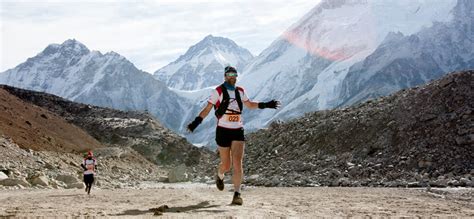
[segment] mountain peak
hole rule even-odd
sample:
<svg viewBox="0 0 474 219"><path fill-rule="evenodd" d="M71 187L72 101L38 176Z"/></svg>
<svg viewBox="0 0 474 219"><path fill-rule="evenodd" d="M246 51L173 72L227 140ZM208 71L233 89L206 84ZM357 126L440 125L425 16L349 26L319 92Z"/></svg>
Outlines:
<svg viewBox="0 0 474 219"><path fill-rule="evenodd" d="M237 67L237 69L243 69L246 64L253 56L248 50L239 46L233 41L227 38L214 36L209 34L196 44L190 47L185 54L180 56L177 60L158 70L154 74L157 79L164 82L170 87L183 90L189 90L200 89L222 83L222 72L225 66L230 64Z"/></svg>
<svg viewBox="0 0 474 219"><path fill-rule="evenodd" d="M184 60L189 61L195 57L210 53L212 51L219 51L229 53L245 53L245 56L249 56L253 57L249 51L239 46L233 41L230 39L222 37L217 37L210 34L196 44L190 47L186 53L178 58L174 63L179 62Z"/></svg>
<svg viewBox="0 0 474 219"><path fill-rule="evenodd" d="M213 38L217 38L215 37L211 34L207 35L204 39L205 40L212 40Z"/></svg>
<svg viewBox="0 0 474 219"><path fill-rule="evenodd" d="M81 56L90 53L90 51L85 45L74 39L69 39L60 44L52 44L48 45L42 53L44 55L51 55L59 52L60 53L66 54L77 55Z"/></svg>
<svg viewBox="0 0 474 219"><path fill-rule="evenodd" d="M75 39L69 39L65 41L61 44L61 47L65 48L69 48L74 50L77 51L85 51L89 52L89 49L83 44Z"/></svg>
<svg viewBox="0 0 474 219"><path fill-rule="evenodd" d="M236 43L233 41L227 38L215 36L211 35L208 35L202 40L195 45L196 46L200 48L204 48L209 46L224 45L233 48L238 47ZM203 46L200 46L201 45Z"/></svg>

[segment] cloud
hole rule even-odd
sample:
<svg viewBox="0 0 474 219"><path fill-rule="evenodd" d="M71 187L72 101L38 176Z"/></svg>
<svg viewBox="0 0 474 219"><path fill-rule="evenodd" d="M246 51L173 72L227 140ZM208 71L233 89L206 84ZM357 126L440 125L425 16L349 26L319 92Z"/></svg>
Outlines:
<svg viewBox="0 0 474 219"><path fill-rule="evenodd" d="M103 52L114 51L120 53L141 69L151 73L179 57L191 46L210 34L229 38L256 55L268 46L290 26L316 5L319 1L298 0L290 1L283 0L265 1L253 1L249 0L235 1L186 1L182 0L150 1L79 1L75 0L67 1L43 1L38 3L23 1L2 1L0 6L0 47L0 72L14 67L40 52L48 45L52 43L61 43L66 40L73 38L85 44L89 49Z"/></svg>

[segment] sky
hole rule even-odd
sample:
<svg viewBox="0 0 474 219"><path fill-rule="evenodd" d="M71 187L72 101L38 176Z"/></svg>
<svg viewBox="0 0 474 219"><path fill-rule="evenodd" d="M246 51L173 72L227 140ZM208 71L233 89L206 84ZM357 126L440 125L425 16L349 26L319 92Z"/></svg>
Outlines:
<svg viewBox="0 0 474 219"><path fill-rule="evenodd" d="M153 1L109 0L61 0L28 0L0 0L0 50L0 72L13 68L19 64L36 55L52 43L60 44L68 39L75 39L82 43L91 50L96 50L104 53L115 51L134 63L137 68L152 73L183 55L189 47L197 43L209 34L229 38L256 55L266 48L288 28L318 4L320 0L241 0L237 1L213 0L167 0Z"/></svg>

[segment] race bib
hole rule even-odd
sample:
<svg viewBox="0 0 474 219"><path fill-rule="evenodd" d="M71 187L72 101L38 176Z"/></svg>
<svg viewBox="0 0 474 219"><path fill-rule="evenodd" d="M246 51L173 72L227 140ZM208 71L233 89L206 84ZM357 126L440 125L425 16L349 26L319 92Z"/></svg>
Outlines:
<svg viewBox="0 0 474 219"><path fill-rule="evenodd" d="M241 118L240 119L240 115L225 115L225 118L224 119L229 122L240 122Z"/></svg>

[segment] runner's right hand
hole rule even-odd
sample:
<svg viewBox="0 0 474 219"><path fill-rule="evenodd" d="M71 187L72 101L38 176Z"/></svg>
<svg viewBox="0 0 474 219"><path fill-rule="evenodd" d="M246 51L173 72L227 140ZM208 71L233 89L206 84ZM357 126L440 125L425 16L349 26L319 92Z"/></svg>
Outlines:
<svg viewBox="0 0 474 219"><path fill-rule="evenodd" d="M189 124L188 123L187 129L191 132L193 132L202 121L203 119L201 117L197 116L194 121Z"/></svg>

